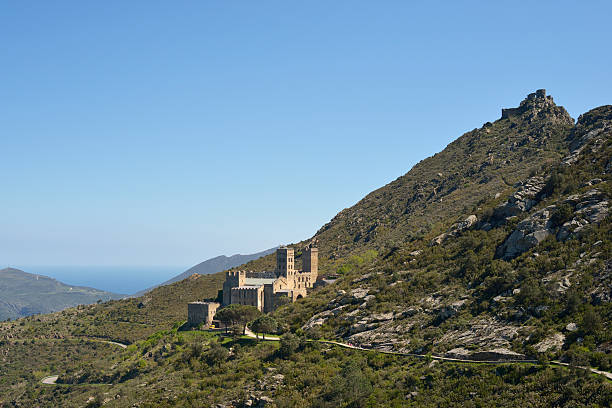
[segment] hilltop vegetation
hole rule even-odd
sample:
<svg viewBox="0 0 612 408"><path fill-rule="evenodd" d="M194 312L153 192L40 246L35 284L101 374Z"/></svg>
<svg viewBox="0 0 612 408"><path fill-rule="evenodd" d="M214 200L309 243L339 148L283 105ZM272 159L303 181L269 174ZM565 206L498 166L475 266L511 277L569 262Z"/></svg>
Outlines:
<svg viewBox="0 0 612 408"><path fill-rule="evenodd" d="M7 406L27 404L81 406L88 401L106 406L210 406L214 404L329 407L404 406L611 406L612 384L579 368L586 365L612 371L612 238L610 223L612 135L612 105L595 108L575 121L540 90L515 109L504 110L501 119L463 135L442 152L417 164L410 172L343 211L317 232L322 274L339 276L336 282L272 313L283 335L281 343L261 343L232 334L222 337L206 332L179 332L189 301L217 296L224 274L198 276L154 290L143 297L104 303L0 325L0 356L9 369L0 399ZM59 373L63 386L54 389L37 384L26 368L27 361L11 354L26 344L46 356L36 368L40 375L53 372L67 355L47 344L59 338L64 342L79 341L84 358ZM378 354L375 350L391 350L469 359L537 359L540 364L460 364ZM94 364L91 337L120 340L133 345ZM319 338L337 339L374 350L353 351L307 341ZM273 268L273 255L243 264L244 269L260 270ZM548 366L552 358L569 362L570 368ZM305 241L294 244L298 258Z"/></svg>

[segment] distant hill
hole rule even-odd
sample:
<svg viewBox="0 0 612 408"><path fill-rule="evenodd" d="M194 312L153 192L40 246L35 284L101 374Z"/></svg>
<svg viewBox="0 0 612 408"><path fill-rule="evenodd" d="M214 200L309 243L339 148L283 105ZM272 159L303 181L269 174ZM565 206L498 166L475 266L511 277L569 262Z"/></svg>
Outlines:
<svg viewBox="0 0 612 408"><path fill-rule="evenodd" d="M132 296L141 296L155 288L177 282L187 278L194 274L207 275L223 271L232 268L273 253L277 248L272 248L257 253L244 255L238 254L230 256L221 255L202 262L190 268L184 272L160 284L136 293Z"/></svg>
<svg viewBox="0 0 612 408"><path fill-rule="evenodd" d="M0 269L0 320L13 319L34 314L47 313L58 311L81 304L91 304L100 300L104 301L123 298L124 295L98 290L93 288L68 285L46 276L32 274L13 268Z"/></svg>

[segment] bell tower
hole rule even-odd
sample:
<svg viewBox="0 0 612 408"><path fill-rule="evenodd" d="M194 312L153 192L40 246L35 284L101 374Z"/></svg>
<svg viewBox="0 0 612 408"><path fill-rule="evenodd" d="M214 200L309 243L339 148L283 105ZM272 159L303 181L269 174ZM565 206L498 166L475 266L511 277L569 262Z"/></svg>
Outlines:
<svg viewBox="0 0 612 408"><path fill-rule="evenodd" d="M279 247L276 252L276 262L277 260L276 272L277 276L282 276L287 278L287 284L292 285L295 277L294 248L283 247Z"/></svg>
<svg viewBox="0 0 612 408"><path fill-rule="evenodd" d="M303 254L303 271L312 273L315 278L315 280L318 273L318 248L310 245L304 249Z"/></svg>

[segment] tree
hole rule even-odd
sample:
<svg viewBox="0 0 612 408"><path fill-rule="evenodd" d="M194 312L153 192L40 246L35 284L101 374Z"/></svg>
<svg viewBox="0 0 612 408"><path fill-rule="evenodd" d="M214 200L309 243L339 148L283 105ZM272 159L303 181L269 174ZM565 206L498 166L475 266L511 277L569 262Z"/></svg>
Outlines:
<svg viewBox="0 0 612 408"><path fill-rule="evenodd" d="M272 317L268 315L263 315L258 318L251 323L251 329L257 334L261 332L265 341L265 333L271 333L276 331L278 327L278 322Z"/></svg>
<svg viewBox="0 0 612 408"><path fill-rule="evenodd" d="M229 325L234 325L236 321L237 314L232 306L236 305L230 305L220 309L216 313L214 319L221 321L224 325L227 334L227 329Z"/></svg>
<svg viewBox="0 0 612 408"><path fill-rule="evenodd" d="M240 305L236 305L237 322L242 328L242 334L244 335L246 332L246 328L248 323L254 320L261 315L261 311L254 306Z"/></svg>
<svg viewBox="0 0 612 408"><path fill-rule="evenodd" d="M602 320L599 314L594 310L592 306L588 305L583 315L581 327L585 334L589 334L596 335L601 328L601 322Z"/></svg>
<svg viewBox="0 0 612 408"><path fill-rule="evenodd" d="M211 347L205 354L205 359L207 363L211 366L215 365L220 366L223 362L227 360L229 353L227 349L217 342L212 342Z"/></svg>
<svg viewBox="0 0 612 408"><path fill-rule="evenodd" d="M231 304L217 311L215 318L223 323L227 332L228 326L233 326L238 325L242 328L242 333L245 334L247 323L257 318L261 313L256 307L247 305Z"/></svg>
<svg viewBox="0 0 612 408"><path fill-rule="evenodd" d="M300 345L300 339L294 334L289 332L281 336L280 341L280 348L279 350L282 357L288 357L297 351L297 350Z"/></svg>

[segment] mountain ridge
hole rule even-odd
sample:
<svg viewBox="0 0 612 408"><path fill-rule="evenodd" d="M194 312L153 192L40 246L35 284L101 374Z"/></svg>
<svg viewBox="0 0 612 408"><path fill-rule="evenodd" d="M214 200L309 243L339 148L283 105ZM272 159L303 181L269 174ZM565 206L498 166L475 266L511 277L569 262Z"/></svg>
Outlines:
<svg viewBox="0 0 612 408"><path fill-rule="evenodd" d="M0 270L0 320L19 318L27 315L53 312L78 305L92 303L125 297L125 295L109 292L83 286L69 285L52 278L43 275L33 274L14 268L8 267Z"/></svg>
<svg viewBox="0 0 612 408"><path fill-rule="evenodd" d="M187 278L193 274L206 275L219 272L244 264L248 262L273 253L275 251L276 247L252 254L235 254L230 256L222 255L208 259L188 269L184 272L162 283L140 291L131 296L136 297L141 296L150 291L158 287L174 283Z"/></svg>

